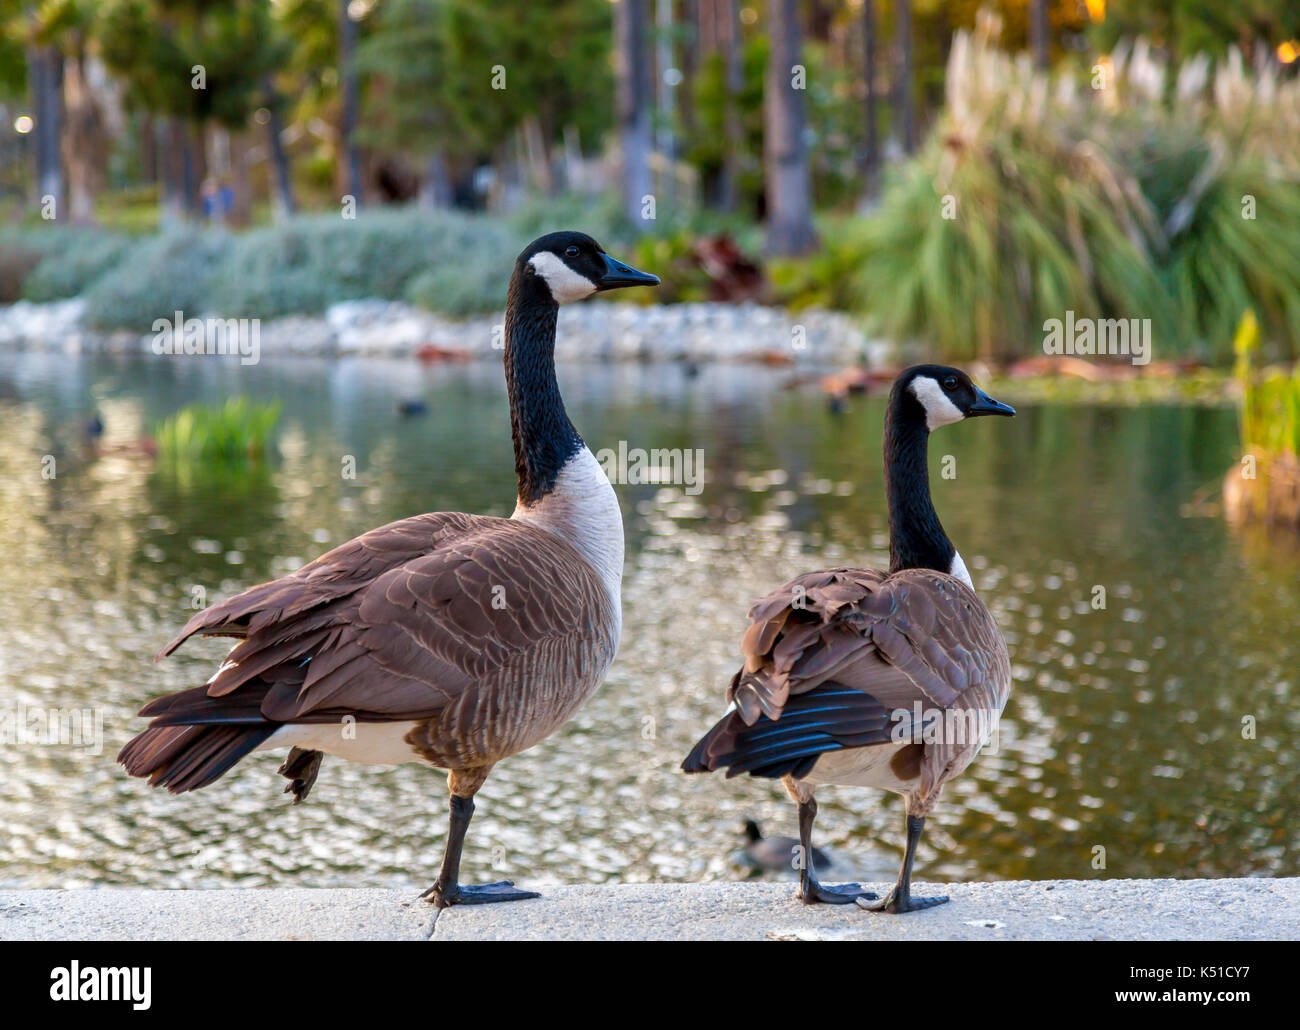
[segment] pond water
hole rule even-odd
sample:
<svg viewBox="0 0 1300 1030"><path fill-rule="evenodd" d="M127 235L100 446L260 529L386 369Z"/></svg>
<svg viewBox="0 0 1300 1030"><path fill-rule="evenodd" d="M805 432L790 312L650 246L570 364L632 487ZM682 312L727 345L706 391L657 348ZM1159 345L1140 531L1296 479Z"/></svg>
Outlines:
<svg viewBox="0 0 1300 1030"><path fill-rule="evenodd" d="M208 790L174 797L125 776L113 756L142 723L133 714L146 699L205 681L225 647L203 640L160 665L150 660L204 596L210 601L286 571L367 528L413 513L444 508L507 515L514 505L508 421L499 367L303 360L246 368L221 360L5 353L0 362L0 709L8 718L0 759L0 887L299 885L426 887L437 869L447 817L443 777L422 767L366 768L327 758L310 801L290 808L272 754L253 756ZM1300 667L1300 561L1280 545L1239 538L1195 506L1234 460L1235 420L1231 409L1187 406L1100 407L1025 404L1016 420L980 420L937 433L930 450L937 509L1010 643L1015 681L999 745L950 786L930 823L917 863L922 879L1296 875L1300 804L1295 693ZM815 390L787 388L788 372L712 366L690 379L679 366L561 367L570 414L593 447L702 448L708 477L698 495L679 487L619 486L628 535L622 652L600 692L559 735L499 766L483 791L465 855L467 877L546 883L714 879L739 876L732 857L746 816L772 834L794 832L794 811L777 782L681 775L678 761L720 713L750 601L796 573L836 563L888 562L880 450L884 402L863 398L835 417ZM263 475L236 478L168 472L137 453L133 443L178 405L238 393L284 400L277 456ZM822 789L817 843L833 852L842 875L892 878L902 841L899 799L866 790ZM89 710L102 727L102 749L14 737L15 721L52 708ZM82 428L95 408L104 415L104 445L92 450ZM401 419L396 401L418 395L429 402L424 417ZM940 455L955 457L956 478L938 477ZM356 479L340 474L347 455L356 459Z"/></svg>

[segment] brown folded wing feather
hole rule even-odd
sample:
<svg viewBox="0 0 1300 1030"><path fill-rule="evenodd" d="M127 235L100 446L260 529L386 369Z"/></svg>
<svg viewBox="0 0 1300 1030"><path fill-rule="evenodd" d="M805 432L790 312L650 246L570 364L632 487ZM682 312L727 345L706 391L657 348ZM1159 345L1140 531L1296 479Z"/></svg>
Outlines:
<svg viewBox="0 0 1300 1030"><path fill-rule="evenodd" d="M736 708L702 739L683 765L690 772L726 767L763 775L793 768L806 775L817 751L890 742L897 734L899 721L892 713L920 708L924 714L959 709L1000 714L1010 689L1010 666L1005 643L995 621L973 591L955 578L932 570L910 569L891 574L870 570L839 568L801 575L755 603L750 612L751 623L742 641L743 665L733 679L727 697ZM925 744L921 792L928 796L969 762L978 748L964 745ZM788 707L798 714L792 729L783 735L777 728ZM843 688L861 692L859 704L843 694ZM889 716L867 725L879 708ZM803 698L817 690L816 700Z"/></svg>
<svg viewBox="0 0 1300 1030"><path fill-rule="evenodd" d="M919 700L928 707L949 708L971 689L987 688L1004 696L1010 677L1009 659L999 628L975 593L953 577L932 570L912 569L889 574L872 570L841 568L801 575L757 602L749 612L752 622L742 641L744 664L727 693L747 723L762 715L778 720L789 695L806 692L830 680L870 692L885 704L904 708Z"/></svg>
<svg viewBox="0 0 1300 1030"><path fill-rule="evenodd" d="M195 616L160 657L196 634L241 637L200 698L207 707L227 695L258 692L260 716L274 723L333 720L350 713L363 720L427 720L417 746L440 765L486 762L530 745L564 722L585 699L617 647L617 612L594 570L566 541L544 530L514 520L438 512L402 520L364 534L281 579L252 588ZM150 703L141 713L180 723L173 696Z"/></svg>

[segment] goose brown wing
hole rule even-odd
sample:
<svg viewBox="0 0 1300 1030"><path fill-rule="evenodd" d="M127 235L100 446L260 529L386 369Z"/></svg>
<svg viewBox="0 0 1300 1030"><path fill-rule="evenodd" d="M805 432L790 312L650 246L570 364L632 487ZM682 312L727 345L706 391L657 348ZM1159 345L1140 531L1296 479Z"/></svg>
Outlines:
<svg viewBox="0 0 1300 1030"><path fill-rule="evenodd" d="M993 619L974 592L951 576L927 569L910 569L891 574L868 570L843 568L802 575L757 602L751 610L751 624L741 644L744 662L727 695L749 724L761 714L778 720L790 696L804 693L830 680L870 693L887 706L904 707L920 700L926 706L947 709L972 688L1007 683L1010 665L1003 637Z"/></svg>
<svg viewBox="0 0 1300 1030"><path fill-rule="evenodd" d="M968 706L1001 710L1010 680L1009 660L1000 630L975 593L955 578L931 570L915 569L888 574L871 570L840 568L801 575L758 601L750 611L751 623L742 642L743 663L727 692L734 709L701 740L683 765L689 772L721 768L767 776L804 775L821 753L910 738L922 728L911 725L918 703L924 719L933 711Z"/></svg>
<svg viewBox="0 0 1300 1030"><path fill-rule="evenodd" d="M236 693L257 691L261 717L275 722L332 720L344 712L375 720L425 719L453 706L501 703L478 695L494 688L496 674L534 661L577 660L580 638L595 649L615 647L611 602L594 570L567 542L547 531L508 519L442 513L409 519L369 532L282 579L253 588L195 617L164 654L193 634L242 636L197 702L208 709L219 703L239 708ZM181 723L188 713L168 711L169 698L161 698L141 711Z"/></svg>
<svg viewBox="0 0 1300 1030"><path fill-rule="evenodd" d="M378 576L415 558L435 551L443 544L481 528L484 523L500 521L461 513L428 513L392 522L356 537L281 578L258 585L196 614L157 656L158 660L171 654L193 635L244 637L279 625L290 627L307 612L318 611L329 602L345 598L375 580Z"/></svg>

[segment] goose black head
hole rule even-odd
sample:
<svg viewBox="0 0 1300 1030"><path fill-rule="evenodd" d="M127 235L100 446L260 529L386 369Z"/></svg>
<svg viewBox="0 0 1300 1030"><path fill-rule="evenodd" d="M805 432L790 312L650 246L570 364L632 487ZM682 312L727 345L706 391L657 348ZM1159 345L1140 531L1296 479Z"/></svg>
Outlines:
<svg viewBox="0 0 1300 1030"><path fill-rule="evenodd" d="M612 257L590 236L577 231L563 231L547 234L532 242L517 258L517 273L525 277L532 277L544 284L555 303L559 305L583 299L595 293L629 286L658 285L660 281L657 276L634 269Z"/></svg>
<svg viewBox="0 0 1300 1030"><path fill-rule="evenodd" d="M891 405L902 419L923 424L930 430L971 417L986 415L1015 416L1015 409L994 399L977 387L966 373L956 368L938 365L918 365L907 369L897 379L891 392Z"/></svg>

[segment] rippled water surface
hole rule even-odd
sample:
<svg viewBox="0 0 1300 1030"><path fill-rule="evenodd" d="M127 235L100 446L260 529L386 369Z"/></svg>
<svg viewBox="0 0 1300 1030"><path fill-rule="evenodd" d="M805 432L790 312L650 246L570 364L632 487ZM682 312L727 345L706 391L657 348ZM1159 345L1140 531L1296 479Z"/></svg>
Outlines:
<svg viewBox="0 0 1300 1030"><path fill-rule="evenodd" d="M197 596L213 600L288 570L369 527L424 510L453 509L508 515L515 490L500 369L307 360L247 368L213 359L178 361L38 354L0 355L0 715L6 719L0 757L0 886L427 885L440 858L446 815L443 777L426 769L353 767L328 757L309 802L290 808L272 755L255 755L210 789L174 798L124 776L112 756L141 724L132 714L148 698L205 681L224 646L208 640L159 665L150 658L186 619ZM931 444L936 506L1008 638L1016 679L999 746L950 787L931 821L917 864L924 878L1121 877L1295 874L1300 804L1295 687L1300 671L1300 561L1280 544L1238 537L1196 507L1234 459L1235 417L1226 408L1023 406L1017 420L983 420L943 430ZM753 816L771 833L794 833L794 812L778 783L682 776L676 764L720 712L750 600L798 572L837 563L885 564L887 540L879 450L884 405L863 399L837 419L814 390L785 388L786 372L716 367L688 379L678 366L562 367L570 413L592 446L703 448L708 480L696 496L679 487L619 486L628 536L622 652L600 692L562 733L498 767L482 793L466 853L467 874L543 883L732 878L742 819ZM179 404L236 392L284 400L276 459L261 477L170 474L139 454L133 444ZM866 790L823 789L817 837L847 874L892 877L902 836L899 800ZM87 709L102 722L102 750L18 738L14 722L53 708ZM91 451L82 429L95 407L105 416L106 444ZM397 399L424 396L428 415L399 419ZM939 456L955 457L955 479L939 478ZM356 479L340 475L347 455L356 457Z"/></svg>

